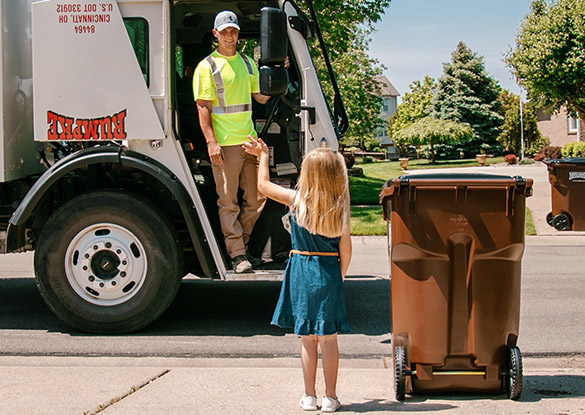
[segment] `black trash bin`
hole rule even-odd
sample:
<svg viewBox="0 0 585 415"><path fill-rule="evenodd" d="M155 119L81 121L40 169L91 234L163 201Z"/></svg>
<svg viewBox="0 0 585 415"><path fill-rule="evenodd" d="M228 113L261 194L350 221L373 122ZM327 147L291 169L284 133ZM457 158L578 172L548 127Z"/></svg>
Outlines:
<svg viewBox="0 0 585 415"><path fill-rule="evenodd" d="M565 158L561 160L545 160L549 173L549 181L551 185L551 197L552 211L547 214L547 223L551 226L560 231L571 230L580 231L585 230L585 158Z"/></svg>
<svg viewBox="0 0 585 415"><path fill-rule="evenodd" d="M497 393L505 389L511 399L519 399L522 387L522 368L520 351L517 347L520 307L520 276L525 237L525 198L531 195L532 179L482 174L436 174L403 176L386 182L380 195L385 219L390 220L391 280L391 313L396 399L403 400L406 394L442 391L463 391Z"/></svg>

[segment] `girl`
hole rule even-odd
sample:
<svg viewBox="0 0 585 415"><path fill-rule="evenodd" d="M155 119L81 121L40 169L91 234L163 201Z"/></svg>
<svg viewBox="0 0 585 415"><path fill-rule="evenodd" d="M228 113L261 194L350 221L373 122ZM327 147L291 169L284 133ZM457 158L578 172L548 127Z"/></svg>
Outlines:
<svg viewBox="0 0 585 415"><path fill-rule="evenodd" d="M334 412L341 406L336 393L336 388L339 359L337 333L349 333L349 326L346 319L343 280L348 268L352 250L349 229L349 188L345 162L342 156L331 149L319 148L308 153L302 162L300 175L296 190L286 189L270 182L268 148L262 140L249 137L250 141L242 145L247 153L256 155L259 159L258 190L266 196L291 208L290 222L292 247L279 298L271 324L283 327L294 327L294 333L301 336L301 355L305 392L299 403L303 410L318 410L315 386L319 346L321 350L325 387L325 396L322 400L321 411Z"/></svg>

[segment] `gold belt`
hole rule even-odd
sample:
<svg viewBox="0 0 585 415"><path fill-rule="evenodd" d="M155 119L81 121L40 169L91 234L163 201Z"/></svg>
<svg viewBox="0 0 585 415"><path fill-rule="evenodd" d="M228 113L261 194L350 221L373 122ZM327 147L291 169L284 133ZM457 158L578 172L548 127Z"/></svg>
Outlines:
<svg viewBox="0 0 585 415"><path fill-rule="evenodd" d="M305 255L310 256L314 255L315 256L339 256L339 252L314 252L295 250L290 250L289 257L293 254Z"/></svg>

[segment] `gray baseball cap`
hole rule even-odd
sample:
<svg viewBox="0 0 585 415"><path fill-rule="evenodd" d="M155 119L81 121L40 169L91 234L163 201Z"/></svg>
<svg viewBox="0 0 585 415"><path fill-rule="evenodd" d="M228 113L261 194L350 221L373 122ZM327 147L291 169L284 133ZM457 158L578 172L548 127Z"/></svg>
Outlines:
<svg viewBox="0 0 585 415"><path fill-rule="evenodd" d="M221 31L229 27L233 27L240 30L238 23L238 19L236 15L231 11L222 11L216 15L214 23L214 29Z"/></svg>

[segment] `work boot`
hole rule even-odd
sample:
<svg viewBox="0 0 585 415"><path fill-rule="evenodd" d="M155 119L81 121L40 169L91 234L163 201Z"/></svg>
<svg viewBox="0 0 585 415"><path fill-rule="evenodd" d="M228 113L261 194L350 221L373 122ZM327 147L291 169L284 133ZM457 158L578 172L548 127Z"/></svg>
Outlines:
<svg viewBox="0 0 585 415"><path fill-rule="evenodd" d="M236 273L249 273L253 272L252 266L250 262L248 260L245 255L239 255L232 259L232 264L233 268Z"/></svg>
<svg viewBox="0 0 585 415"><path fill-rule="evenodd" d="M246 257L252 266L255 267L262 264L263 262L262 258L259 258L254 256L248 252L246 253Z"/></svg>

